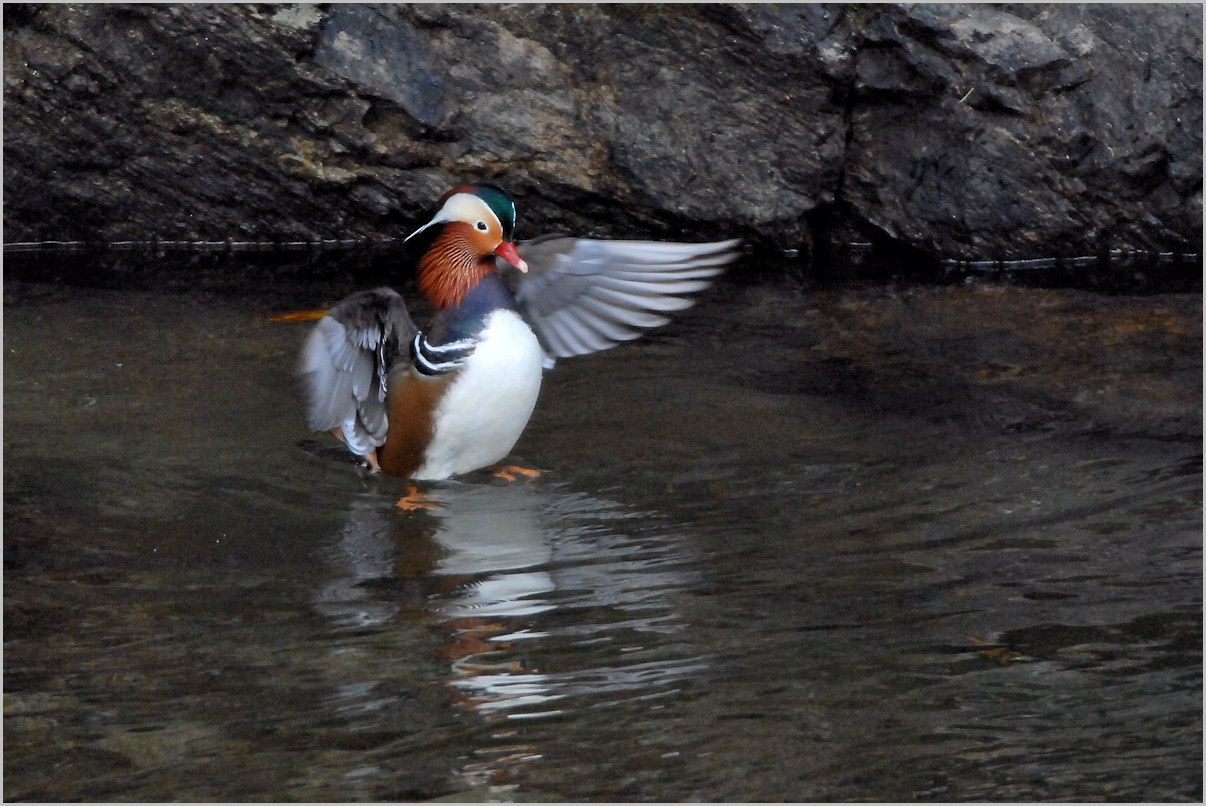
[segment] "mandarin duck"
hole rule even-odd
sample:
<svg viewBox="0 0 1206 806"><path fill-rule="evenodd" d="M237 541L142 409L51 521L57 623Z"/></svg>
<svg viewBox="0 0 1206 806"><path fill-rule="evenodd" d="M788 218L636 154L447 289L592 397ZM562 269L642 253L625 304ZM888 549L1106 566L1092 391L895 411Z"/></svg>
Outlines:
<svg viewBox="0 0 1206 806"><path fill-rule="evenodd" d="M558 359L604 350L669 321L664 313L688 308L694 301L683 295L702 290L737 256L738 239L701 244L598 240L553 235L514 243L515 205L507 193L490 184L456 186L439 199L435 215L405 240L417 254L417 288L436 311L427 330L414 325L401 295L387 287L358 292L339 302L319 321L304 343L298 372L311 430L333 432L374 471L416 480L439 480L494 465L509 454L533 412L544 371Z"/></svg>

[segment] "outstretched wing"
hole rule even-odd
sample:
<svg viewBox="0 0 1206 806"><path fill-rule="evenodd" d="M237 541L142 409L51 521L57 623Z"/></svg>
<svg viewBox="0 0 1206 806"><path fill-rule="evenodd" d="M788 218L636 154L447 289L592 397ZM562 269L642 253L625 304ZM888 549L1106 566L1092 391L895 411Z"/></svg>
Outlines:
<svg viewBox="0 0 1206 806"><path fill-rule="evenodd" d="M400 354L404 356L417 331L399 294L386 287L354 294L341 301L318 322L302 349L298 370L309 426L315 432L339 428L350 449L356 454L367 455L384 443L388 426L385 398L387 373Z"/></svg>
<svg viewBox="0 0 1206 806"><path fill-rule="evenodd" d="M518 244L518 253L529 265L527 274L510 273L509 280L525 316L550 358L577 356L609 348L621 341L637 338L643 330L668 323L666 313L690 307L694 301L683 296L706 288L738 254L739 239L699 244L638 241L612 241L552 236Z"/></svg>

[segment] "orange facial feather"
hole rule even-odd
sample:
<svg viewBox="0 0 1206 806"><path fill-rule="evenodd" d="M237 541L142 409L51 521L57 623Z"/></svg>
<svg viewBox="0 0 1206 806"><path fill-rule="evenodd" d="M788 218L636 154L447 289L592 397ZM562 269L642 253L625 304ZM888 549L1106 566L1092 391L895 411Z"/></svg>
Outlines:
<svg viewBox="0 0 1206 806"><path fill-rule="evenodd" d="M455 222L447 226L419 261L418 270L418 288L427 300L437 307L443 309L454 305L493 268L493 263L485 259L493 252L475 244L474 231L466 224Z"/></svg>

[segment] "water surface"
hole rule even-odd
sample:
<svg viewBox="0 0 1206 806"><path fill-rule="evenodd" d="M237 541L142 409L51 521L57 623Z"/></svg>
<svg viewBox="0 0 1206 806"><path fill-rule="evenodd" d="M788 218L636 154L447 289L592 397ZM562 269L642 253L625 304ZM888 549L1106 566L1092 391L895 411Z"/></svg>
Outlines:
<svg viewBox="0 0 1206 806"><path fill-rule="evenodd" d="M5 645L4 796L11 800L476 800L1021 800L1054 799L1201 800L1201 295L1132 296L1007 287L862 284L803 289L781 281L721 284L670 328L607 353L559 362L513 459L546 471L538 480L509 483L479 475L430 487L437 511L405 514L393 506L404 486L326 456L324 438L308 448L289 373L307 326L269 321L285 309L330 304L342 291L339 276L324 284L121 290L8 281L4 315Z"/></svg>

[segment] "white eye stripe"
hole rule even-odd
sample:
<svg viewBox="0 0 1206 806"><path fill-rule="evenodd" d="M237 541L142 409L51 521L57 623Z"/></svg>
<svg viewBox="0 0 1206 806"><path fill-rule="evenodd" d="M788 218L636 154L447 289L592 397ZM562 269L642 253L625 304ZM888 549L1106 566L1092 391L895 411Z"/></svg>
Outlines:
<svg viewBox="0 0 1206 806"><path fill-rule="evenodd" d="M472 222L480 231L487 231L492 221L501 233L504 229L496 214L481 198L469 193L457 193L449 198L431 220L407 236L407 241L433 225L457 221L468 223Z"/></svg>
<svg viewBox="0 0 1206 806"><path fill-rule="evenodd" d="M491 208L481 198L469 193L457 193L448 199L434 218L432 223L441 222L461 221L467 223L481 220L485 222L495 222L501 231L501 224Z"/></svg>

